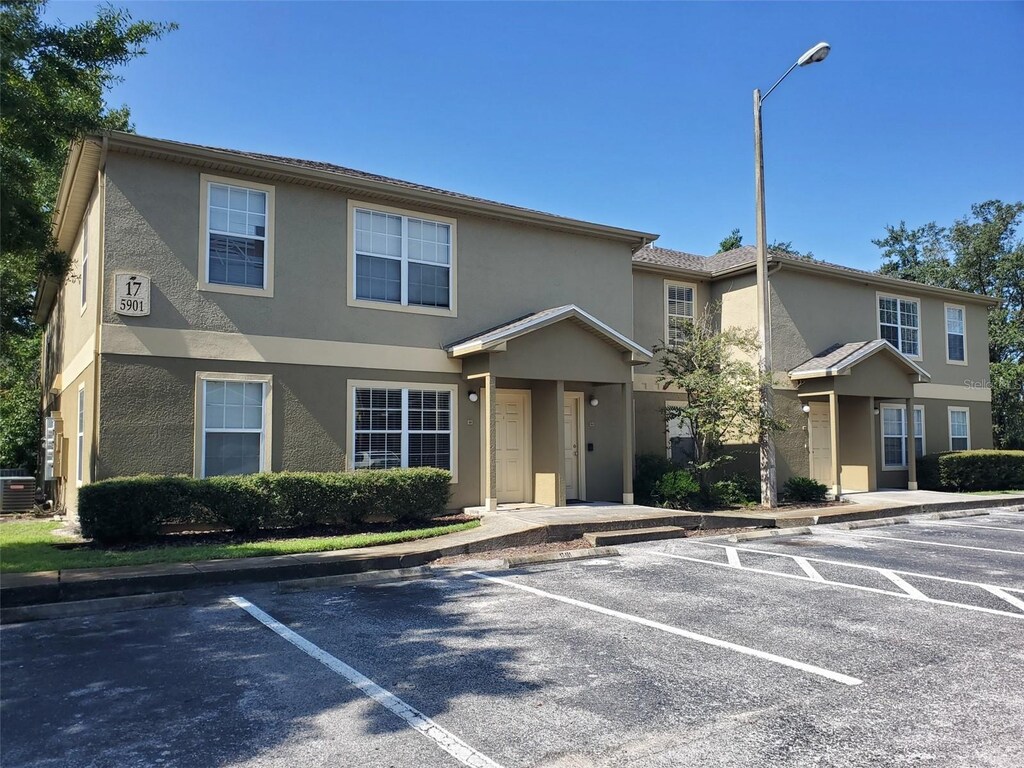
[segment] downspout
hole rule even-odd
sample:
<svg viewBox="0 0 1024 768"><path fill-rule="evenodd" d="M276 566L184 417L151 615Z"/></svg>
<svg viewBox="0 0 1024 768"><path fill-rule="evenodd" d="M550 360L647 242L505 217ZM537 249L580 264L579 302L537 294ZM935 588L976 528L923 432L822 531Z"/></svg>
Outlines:
<svg viewBox="0 0 1024 768"><path fill-rule="evenodd" d="M100 410L101 401L100 394L101 379L100 372L100 355L102 320L104 307L105 269L105 244L106 212L105 167L109 144L109 137L105 133L102 138L100 161L97 174L99 218L97 255L97 293L94 336L93 365L93 413L91 441L92 447L91 454L90 479L95 482L99 446Z"/></svg>

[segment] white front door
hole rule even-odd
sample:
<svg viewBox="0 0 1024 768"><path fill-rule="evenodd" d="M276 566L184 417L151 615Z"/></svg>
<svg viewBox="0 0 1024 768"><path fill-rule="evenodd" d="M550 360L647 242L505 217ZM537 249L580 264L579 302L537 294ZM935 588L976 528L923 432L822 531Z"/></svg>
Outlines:
<svg viewBox="0 0 1024 768"><path fill-rule="evenodd" d="M526 501L528 497L527 483L530 471L528 464L528 413L526 393L498 391L496 395L496 430L495 434L497 470L497 498L499 503L513 503Z"/></svg>
<svg viewBox="0 0 1024 768"><path fill-rule="evenodd" d="M579 393L570 393L565 395L563 413L564 447L564 464L565 492L567 500L578 500L582 498L580 478L581 453L586 447L580 443L580 425L582 400L583 396Z"/></svg>
<svg viewBox="0 0 1024 768"><path fill-rule="evenodd" d="M809 425L810 468L811 478L829 487L833 486L832 471L831 430L829 404L825 402L810 402Z"/></svg>

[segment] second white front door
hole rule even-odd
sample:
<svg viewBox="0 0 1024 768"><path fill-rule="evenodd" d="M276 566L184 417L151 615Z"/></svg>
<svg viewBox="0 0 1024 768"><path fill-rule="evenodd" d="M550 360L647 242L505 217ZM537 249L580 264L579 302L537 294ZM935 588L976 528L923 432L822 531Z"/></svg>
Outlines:
<svg viewBox="0 0 1024 768"><path fill-rule="evenodd" d="M564 463L565 495L567 500L578 500L583 498L581 487L581 457L585 447L581 442L581 426L583 395L579 393L567 393L564 400L563 419L564 441Z"/></svg>

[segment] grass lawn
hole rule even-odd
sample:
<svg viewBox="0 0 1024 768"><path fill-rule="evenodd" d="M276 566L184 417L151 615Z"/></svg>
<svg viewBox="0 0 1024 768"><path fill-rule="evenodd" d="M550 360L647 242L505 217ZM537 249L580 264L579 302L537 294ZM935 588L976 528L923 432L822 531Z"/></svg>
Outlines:
<svg viewBox="0 0 1024 768"><path fill-rule="evenodd" d="M31 521L0 522L0 572L23 572L186 562L202 560L295 554L356 548L396 543L432 537L472 529L480 525L478 520L434 527L388 532L302 538L283 538L249 542L190 545L162 545L132 550L106 550L84 546L66 550L52 545L59 540L51 532L60 526L58 521Z"/></svg>

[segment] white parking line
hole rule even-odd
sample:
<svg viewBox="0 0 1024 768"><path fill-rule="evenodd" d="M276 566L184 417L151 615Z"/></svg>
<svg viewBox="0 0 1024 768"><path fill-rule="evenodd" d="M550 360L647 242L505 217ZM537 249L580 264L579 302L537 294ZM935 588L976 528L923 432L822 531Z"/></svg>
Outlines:
<svg viewBox="0 0 1024 768"><path fill-rule="evenodd" d="M968 528L977 529L994 530L1020 533L1024 533L1024 528L1013 528L993 526L979 525L950 521L912 521L916 523L924 523L928 525L944 525Z"/></svg>
<svg viewBox="0 0 1024 768"><path fill-rule="evenodd" d="M992 594L1024 611L1024 601L995 586L985 585L984 588Z"/></svg>
<svg viewBox="0 0 1024 768"><path fill-rule="evenodd" d="M927 599L927 596L907 582L891 570L883 569L877 571L883 576L891 581L897 586L909 595L917 599Z"/></svg>
<svg viewBox="0 0 1024 768"><path fill-rule="evenodd" d="M728 564L733 567L740 569L741 565L736 547L725 546Z"/></svg>
<svg viewBox="0 0 1024 768"><path fill-rule="evenodd" d="M637 616L625 613L587 602L545 591L503 578L491 576L473 571L462 571L465 575L510 587L539 596L615 618L635 623L698 642L736 652L823 677L830 680L850 686L862 684L862 680L834 671L749 647L722 640Z"/></svg>
<svg viewBox="0 0 1024 768"><path fill-rule="evenodd" d="M502 768L499 764L476 750L423 714L351 667L293 631L242 597L232 596L229 600L280 636L345 679L367 696L406 722L409 726L437 744L442 749L464 765L474 768Z"/></svg>
<svg viewBox="0 0 1024 768"><path fill-rule="evenodd" d="M792 558L807 575L812 580L820 582L824 582L825 580L815 568L804 558L795 556Z"/></svg>
<svg viewBox="0 0 1024 768"><path fill-rule="evenodd" d="M991 585L982 583L914 572L910 572L899 569L889 569L890 571L903 575L977 587L986 588ZM801 559L822 563L878 572L880 567L805 555ZM741 551L787 558L796 560L798 556L787 553L748 547L743 547ZM688 544L695 544L723 548L727 546L713 542L694 539L687 539ZM1003 586L998 588L1008 591L1024 593L1024 589Z"/></svg>
<svg viewBox="0 0 1024 768"><path fill-rule="evenodd" d="M875 534L870 534L853 531L841 531L833 529L830 533L836 533L841 535L859 537L878 539L930 546L937 546L1012 555L1024 556L1024 552L971 546L941 542L916 540Z"/></svg>
<svg viewBox="0 0 1024 768"><path fill-rule="evenodd" d="M927 597L917 598L905 592L896 592L870 587L828 580L814 582L808 577L756 568L742 567L742 571L826 585L906 599L912 599L931 604L947 606L1024 620L1024 613L1018 613ZM706 565L735 569L731 566L723 563L654 550L633 550L644 554L675 559ZM974 585L984 588L988 585L976 584ZM873 568L876 572L881 569Z"/></svg>

